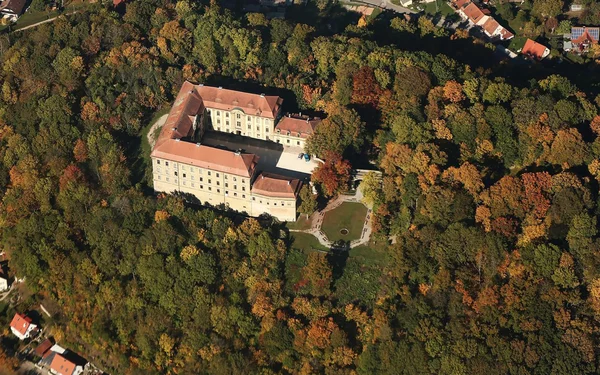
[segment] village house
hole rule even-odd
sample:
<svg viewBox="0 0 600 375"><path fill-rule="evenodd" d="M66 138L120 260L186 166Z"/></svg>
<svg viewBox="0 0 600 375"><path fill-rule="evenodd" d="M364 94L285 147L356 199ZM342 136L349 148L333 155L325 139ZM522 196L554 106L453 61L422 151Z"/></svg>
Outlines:
<svg viewBox="0 0 600 375"><path fill-rule="evenodd" d="M579 53L588 51L591 45L597 44L600 36L600 27L590 27L582 26L580 27L572 27L571 34L566 34L565 37L566 41L564 46L564 50L568 51L572 50Z"/></svg>
<svg viewBox="0 0 600 375"><path fill-rule="evenodd" d="M56 353L50 365L50 373L57 375L78 375L83 373L83 367L77 365L71 361L66 358L61 354Z"/></svg>
<svg viewBox="0 0 600 375"><path fill-rule="evenodd" d="M272 96L253 94L184 82L151 153L153 168L154 190L158 192L179 192L194 195L200 202L223 206L255 216L267 213L283 221L295 221L298 195L301 185L299 180L281 175L265 174L257 169L259 157L253 154L226 150L201 144L202 136L207 129L236 134L247 137L303 148L306 140L313 132L320 120L303 116L280 116L283 99L277 96Z"/></svg>
<svg viewBox="0 0 600 375"><path fill-rule="evenodd" d="M464 20L468 20L471 25L479 27L480 29L489 39L497 41L503 41L511 39L515 36L512 33L498 23L494 18L489 15L489 11L480 9L477 5L469 0L453 0L451 3L452 6Z"/></svg>
<svg viewBox="0 0 600 375"><path fill-rule="evenodd" d="M30 318L22 314L16 313L11 322L10 327L13 334L19 338L19 340L24 340L33 337L38 331L37 325L33 324Z"/></svg>
<svg viewBox="0 0 600 375"><path fill-rule="evenodd" d="M545 46L528 38L525 44L521 51L522 54L531 59L542 60L550 54L550 49Z"/></svg>
<svg viewBox="0 0 600 375"><path fill-rule="evenodd" d="M0 292L3 292L8 290L10 286L10 279L8 275L8 273L3 267L1 263L0 265Z"/></svg>

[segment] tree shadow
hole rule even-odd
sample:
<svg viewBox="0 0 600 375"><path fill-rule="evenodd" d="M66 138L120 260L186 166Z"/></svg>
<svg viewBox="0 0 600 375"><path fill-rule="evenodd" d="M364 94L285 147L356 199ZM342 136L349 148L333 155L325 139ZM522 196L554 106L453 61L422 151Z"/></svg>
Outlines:
<svg viewBox="0 0 600 375"><path fill-rule="evenodd" d="M334 243L330 250L327 257L329 262L332 267L332 278L334 282L340 278L343 274L346 266L349 255L350 241L339 240Z"/></svg>

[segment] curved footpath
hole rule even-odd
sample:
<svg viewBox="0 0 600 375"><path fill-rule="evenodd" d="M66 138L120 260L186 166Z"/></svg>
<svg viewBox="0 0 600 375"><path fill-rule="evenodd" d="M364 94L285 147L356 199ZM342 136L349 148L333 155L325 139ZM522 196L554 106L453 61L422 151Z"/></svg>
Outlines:
<svg viewBox="0 0 600 375"><path fill-rule="evenodd" d="M328 239L326 235L322 230L322 225L325 213L338 207L345 202L350 202L361 203L367 207L367 211L365 220L361 234L361 238L350 242L349 248L354 248L359 246L368 244L372 231L371 225L372 217L372 208L362 202L363 195L359 185L355 196L340 195L335 199L329 202L327 206L321 211L315 212L312 216L312 225L310 229L302 230L288 230L291 232L297 232L310 234L317 238L322 245L330 248L334 247L334 243Z"/></svg>

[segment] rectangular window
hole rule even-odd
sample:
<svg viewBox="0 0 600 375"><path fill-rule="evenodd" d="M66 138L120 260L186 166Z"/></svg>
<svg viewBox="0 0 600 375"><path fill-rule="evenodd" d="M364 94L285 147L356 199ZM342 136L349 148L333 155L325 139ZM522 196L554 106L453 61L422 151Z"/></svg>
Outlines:
<svg viewBox="0 0 600 375"><path fill-rule="evenodd" d="M203 185L200 185L200 189L203 189Z"/></svg>
<svg viewBox="0 0 600 375"><path fill-rule="evenodd" d="M300 141L297 141L297 145L300 145Z"/></svg>
<svg viewBox="0 0 600 375"><path fill-rule="evenodd" d="M239 121L236 122L237 127L241 127L241 122Z"/></svg>
<svg viewBox="0 0 600 375"><path fill-rule="evenodd" d="M210 176L211 175L211 171L208 171L208 175Z"/></svg>
<svg viewBox="0 0 600 375"><path fill-rule="evenodd" d="M220 193L220 189L217 189L217 193Z"/></svg>
<svg viewBox="0 0 600 375"><path fill-rule="evenodd" d="M220 124L221 122L221 120L219 119L217 119L217 124Z"/></svg>
<svg viewBox="0 0 600 375"><path fill-rule="evenodd" d="M268 132L270 131L268 127L266 127L265 130L266 133L270 133Z"/></svg>
<svg viewBox="0 0 600 375"><path fill-rule="evenodd" d="M281 202L281 205L284 206L284 202Z"/></svg>
<svg viewBox="0 0 600 375"><path fill-rule="evenodd" d="M242 184L246 182L245 181L244 179L241 179L241 182Z"/></svg>
<svg viewBox="0 0 600 375"><path fill-rule="evenodd" d="M183 178L186 178L186 173L183 173Z"/></svg>
<svg viewBox="0 0 600 375"><path fill-rule="evenodd" d="M199 179L200 182L203 182L203 178L201 176Z"/></svg>
<svg viewBox="0 0 600 375"><path fill-rule="evenodd" d="M245 195L241 195L243 196L241 197L245 199L247 197Z"/></svg>
<svg viewBox="0 0 600 375"><path fill-rule="evenodd" d="M219 173L216 173L216 177L219 177Z"/></svg>
<svg viewBox="0 0 600 375"><path fill-rule="evenodd" d="M229 193L230 192L226 190L225 193L225 195L228 195Z"/></svg>
<svg viewBox="0 0 600 375"><path fill-rule="evenodd" d="M176 170L174 173L175 176L178 176L178 172Z"/></svg>
<svg viewBox="0 0 600 375"><path fill-rule="evenodd" d="M261 131L260 130L260 128L258 125L256 128L257 132Z"/></svg>
<svg viewBox="0 0 600 375"><path fill-rule="evenodd" d="M287 141L288 145L290 142L290 140L288 138Z"/></svg>
<svg viewBox="0 0 600 375"><path fill-rule="evenodd" d="M242 187L242 191L245 191L246 190L244 186Z"/></svg>
<svg viewBox="0 0 600 375"><path fill-rule="evenodd" d="M220 181L218 181L215 183L219 186L220 185Z"/></svg>
<svg viewBox="0 0 600 375"><path fill-rule="evenodd" d="M236 182L237 180L237 178L235 177L233 177L233 181Z"/></svg>
<svg viewBox="0 0 600 375"><path fill-rule="evenodd" d="M251 124L248 124L247 127L248 130L251 130Z"/></svg>
<svg viewBox="0 0 600 375"><path fill-rule="evenodd" d="M209 184L213 183L211 181L213 180L209 179L208 182Z"/></svg>
<svg viewBox="0 0 600 375"><path fill-rule="evenodd" d="M209 185L208 190L211 191L212 191L212 189Z"/></svg>
<svg viewBox="0 0 600 375"><path fill-rule="evenodd" d="M237 190L237 185L234 185L234 189Z"/></svg>
<svg viewBox="0 0 600 375"><path fill-rule="evenodd" d="M247 116L247 121L251 121L251 116Z"/></svg>
<svg viewBox="0 0 600 375"><path fill-rule="evenodd" d="M225 182L225 187L228 188L229 187L227 182L226 184Z"/></svg>
<svg viewBox="0 0 600 375"><path fill-rule="evenodd" d="M156 164L160 164L160 160L156 160Z"/></svg>
<svg viewBox="0 0 600 375"><path fill-rule="evenodd" d="M222 131L221 130L220 126L219 128L217 128L218 131Z"/></svg>
<svg viewBox="0 0 600 375"><path fill-rule="evenodd" d="M228 117L229 119L229 114L227 111L225 115L227 119Z"/></svg>
<svg viewBox="0 0 600 375"><path fill-rule="evenodd" d="M263 203L261 199L260 201L261 205Z"/></svg>
<svg viewBox="0 0 600 375"><path fill-rule="evenodd" d="M237 197L237 193L235 192L234 191L234 196Z"/></svg>
<svg viewBox="0 0 600 375"><path fill-rule="evenodd" d="M218 115L220 115L220 111L217 110L216 113Z"/></svg>
<svg viewBox="0 0 600 375"><path fill-rule="evenodd" d="M277 206L277 203L275 202L272 204L275 206Z"/></svg>
<svg viewBox="0 0 600 375"><path fill-rule="evenodd" d="M165 163L166 166L169 166L169 162L167 160Z"/></svg>
<svg viewBox="0 0 600 375"><path fill-rule="evenodd" d="M227 180L228 180L228 175L224 175L224 179Z"/></svg>
<svg viewBox="0 0 600 375"><path fill-rule="evenodd" d="M241 118L241 116L238 112L238 114L236 114L236 118L239 119Z"/></svg>
<svg viewBox="0 0 600 375"><path fill-rule="evenodd" d="M226 126L229 126L229 122L227 119L226 124Z"/></svg>

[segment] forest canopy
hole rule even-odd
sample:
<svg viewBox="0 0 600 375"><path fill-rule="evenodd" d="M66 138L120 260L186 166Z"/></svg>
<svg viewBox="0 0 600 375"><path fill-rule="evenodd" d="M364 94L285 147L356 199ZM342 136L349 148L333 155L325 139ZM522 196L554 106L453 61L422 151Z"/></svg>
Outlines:
<svg viewBox="0 0 600 375"><path fill-rule="evenodd" d="M600 96L555 72L538 79L514 79L503 66L493 70L464 62L462 56L406 49L400 41L411 39L433 46L482 48L480 43L461 34L449 35L426 20L410 21L388 13L359 26L354 23L335 28L231 11L193 1L128 1L123 15L101 5L10 36L10 46L1 52L0 139L0 245L10 254L10 265L33 292L59 302L63 340L98 355L101 367L114 374L533 374L594 374L599 372L600 244L598 237L598 183L600 179ZM334 255L294 249L284 226L189 205L179 196L153 195L144 131L155 114L168 108L184 80L227 86L265 88L285 96L288 110L320 111L326 118L306 147L326 160L314 178L324 196L335 196L344 190L350 168L369 161L384 174L380 185L370 180L367 199L374 205L374 240L384 253L382 261L350 256L341 263ZM339 13L336 4L318 1L322 18Z"/></svg>

